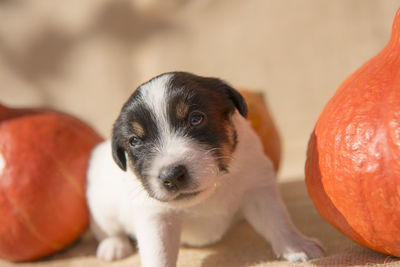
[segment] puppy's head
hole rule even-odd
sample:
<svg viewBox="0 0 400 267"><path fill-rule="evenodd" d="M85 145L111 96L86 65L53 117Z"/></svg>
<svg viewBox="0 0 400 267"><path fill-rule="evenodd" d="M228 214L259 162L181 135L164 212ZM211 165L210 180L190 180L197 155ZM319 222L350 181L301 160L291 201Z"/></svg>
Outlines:
<svg viewBox="0 0 400 267"><path fill-rule="evenodd" d="M200 77L192 74L180 72L175 72L161 75L140 86L133 94L124 105L118 118L114 124L112 142L113 159L124 172L129 167L140 180L150 196L160 201L175 203L179 202L196 203L208 196L213 192L220 173L228 172L232 153L235 149L237 141L235 129L231 119L236 110L243 116L247 117L247 107L243 98L237 91L218 79Z"/></svg>

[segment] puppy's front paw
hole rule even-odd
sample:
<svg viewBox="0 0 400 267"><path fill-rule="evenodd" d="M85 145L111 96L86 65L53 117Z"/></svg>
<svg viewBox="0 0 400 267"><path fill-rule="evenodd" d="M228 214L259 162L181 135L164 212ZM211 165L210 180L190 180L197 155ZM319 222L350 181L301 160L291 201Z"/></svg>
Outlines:
<svg viewBox="0 0 400 267"><path fill-rule="evenodd" d="M101 259L107 261L109 261L118 260L126 257L133 253L133 249L128 238L126 237L109 237L101 241L97 249L96 256Z"/></svg>
<svg viewBox="0 0 400 267"><path fill-rule="evenodd" d="M279 258L282 258L291 262L303 262L309 259L316 258L320 257L324 255L324 248L316 241L302 236L298 236L292 239L278 250L276 253Z"/></svg>

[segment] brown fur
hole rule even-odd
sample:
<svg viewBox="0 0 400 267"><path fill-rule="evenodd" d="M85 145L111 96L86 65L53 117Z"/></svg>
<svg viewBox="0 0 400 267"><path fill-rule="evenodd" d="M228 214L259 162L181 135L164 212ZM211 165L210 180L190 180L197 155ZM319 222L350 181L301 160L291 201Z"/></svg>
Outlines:
<svg viewBox="0 0 400 267"><path fill-rule="evenodd" d="M133 130L136 136L140 138L143 138L145 136L145 132L143 126L137 122L133 122L132 124Z"/></svg>
<svg viewBox="0 0 400 267"><path fill-rule="evenodd" d="M176 106L176 112L177 118L182 119L186 118L187 114L189 110L189 106L183 101L180 101Z"/></svg>

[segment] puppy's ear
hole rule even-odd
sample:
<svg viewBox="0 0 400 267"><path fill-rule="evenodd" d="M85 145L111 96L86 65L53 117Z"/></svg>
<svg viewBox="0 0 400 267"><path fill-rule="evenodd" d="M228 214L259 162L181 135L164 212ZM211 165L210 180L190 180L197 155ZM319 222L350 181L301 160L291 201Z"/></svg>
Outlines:
<svg viewBox="0 0 400 267"><path fill-rule="evenodd" d="M121 143L118 133L119 132L118 125L119 125L118 120L117 121L114 125L114 127L112 137L112 155L115 162L123 171L126 171L127 167L125 152L124 148L122 147L120 143Z"/></svg>
<svg viewBox="0 0 400 267"><path fill-rule="evenodd" d="M126 171L127 168L126 163L126 158L124 149L117 143L119 142L113 139L112 142L112 155L114 160L119 167L124 171Z"/></svg>
<svg viewBox="0 0 400 267"><path fill-rule="evenodd" d="M225 89L229 98L242 116L245 118L247 118L248 114L248 110L246 102L242 95L236 90L228 85L226 85L226 89Z"/></svg>

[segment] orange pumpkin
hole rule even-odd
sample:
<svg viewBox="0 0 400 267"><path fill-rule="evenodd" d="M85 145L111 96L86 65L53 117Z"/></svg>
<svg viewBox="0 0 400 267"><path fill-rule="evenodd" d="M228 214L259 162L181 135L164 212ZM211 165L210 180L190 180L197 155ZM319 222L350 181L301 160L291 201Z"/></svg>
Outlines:
<svg viewBox="0 0 400 267"><path fill-rule="evenodd" d="M54 111L29 109L10 109L0 104L0 258L12 261L24 261L36 259L50 254L63 248L78 238L88 225L88 213L86 205L84 191L87 165L90 152L94 145L102 140L100 136L84 123L71 116Z"/></svg>
<svg viewBox="0 0 400 267"><path fill-rule="evenodd" d="M269 156L274 165L274 169L278 171L281 157L281 143L279 134L272 118L270 114L267 106L261 93L252 92L247 90L240 90L240 92L243 96L248 106L248 119L252 122L252 126L260 137L262 141L265 154Z"/></svg>
<svg viewBox="0 0 400 267"><path fill-rule="evenodd" d="M342 83L335 94L322 111L309 142L306 165L306 182L310 196L321 216L343 233L361 245L391 255L400 256L400 94L400 8L394 21L391 39L382 51L362 66Z"/></svg>

